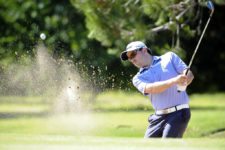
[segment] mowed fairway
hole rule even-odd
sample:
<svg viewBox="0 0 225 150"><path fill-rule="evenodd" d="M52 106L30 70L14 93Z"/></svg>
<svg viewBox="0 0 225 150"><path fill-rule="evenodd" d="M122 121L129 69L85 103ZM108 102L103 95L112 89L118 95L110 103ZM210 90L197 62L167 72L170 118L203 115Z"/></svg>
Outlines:
<svg viewBox="0 0 225 150"><path fill-rule="evenodd" d="M23 104L21 98L12 98L16 101L14 103L12 99L1 98L0 113L0 149L86 149L151 149L197 149L225 149L225 105L224 94L208 95L195 95L191 96L192 118L183 139L143 139L143 135L148 124L147 119L149 115L153 112L148 101L142 99L142 96L129 94L129 96L123 94L119 92L102 94L98 97L96 102L93 107L95 110L76 113L52 113L48 111L50 107L46 104L42 103L38 100L31 102L32 98L23 101ZM132 102L132 97L135 100Z"/></svg>
<svg viewBox="0 0 225 150"><path fill-rule="evenodd" d="M1 133L0 140L0 149L15 150L50 150L61 149L65 150L69 149L86 150L103 150L107 149L108 150L137 150L135 149L142 150L152 149L159 150L175 150L173 149L180 150L224 150L225 144L225 139L207 139L209 138L197 139L153 139L131 138L124 138L102 137L84 137L55 135L28 135L12 134L2 135Z"/></svg>

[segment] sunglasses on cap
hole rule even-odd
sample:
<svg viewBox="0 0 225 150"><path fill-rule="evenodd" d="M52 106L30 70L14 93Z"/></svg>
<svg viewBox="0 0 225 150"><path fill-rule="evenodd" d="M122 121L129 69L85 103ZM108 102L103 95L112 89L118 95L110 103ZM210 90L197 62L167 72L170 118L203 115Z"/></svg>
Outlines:
<svg viewBox="0 0 225 150"><path fill-rule="evenodd" d="M127 52L127 54L126 54L129 60L133 59L137 54L137 52L142 50L142 48L139 49L138 49L131 51Z"/></svg>

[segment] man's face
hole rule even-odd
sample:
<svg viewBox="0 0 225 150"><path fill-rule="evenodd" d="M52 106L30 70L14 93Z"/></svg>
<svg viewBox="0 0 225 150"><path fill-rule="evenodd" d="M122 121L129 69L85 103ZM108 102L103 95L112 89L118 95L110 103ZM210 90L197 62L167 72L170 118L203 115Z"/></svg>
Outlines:
<svg viewBox="0 0 225 150"><path fill-rule="evenodd" d="M145 63L144 62L144 57L143 56L144 52L141 50L136 50L128 52L127 51L128 60L137 67L139 68L143 67Z"/></svg>

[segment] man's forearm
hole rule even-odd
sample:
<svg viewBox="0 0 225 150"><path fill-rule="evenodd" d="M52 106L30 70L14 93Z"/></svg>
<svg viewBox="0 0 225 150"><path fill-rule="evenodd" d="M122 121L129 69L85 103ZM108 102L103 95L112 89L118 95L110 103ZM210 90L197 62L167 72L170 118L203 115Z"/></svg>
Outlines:
<svg viewBox="0 0 225 150"><path fill-rule="evenodd" d="M164 91L172 86L177 83L175 78L173 78L163 81L161 81L153 83L146 84L145 91L145 93L160 93Z"/></svg>

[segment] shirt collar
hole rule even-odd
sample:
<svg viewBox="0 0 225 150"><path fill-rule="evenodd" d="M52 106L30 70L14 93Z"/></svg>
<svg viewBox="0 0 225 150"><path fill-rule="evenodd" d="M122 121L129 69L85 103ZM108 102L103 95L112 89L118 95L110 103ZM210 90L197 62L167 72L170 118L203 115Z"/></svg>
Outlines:
<svg viewBox="0 0 225 150"><path fill-rule="evenodd" d="M151 66L156 64L157 63L161 60L161 57L157 56L153 56L153 60Z"/></svg>
<svg viewBox="0 0 225 150"><path fill-rule="evenodd" d="M139 72L142 73L146 70L147 70L157 63L161 60L161 57L157 56L152 56L152 62L149 66L141 68L140 68Z"/></svg>

